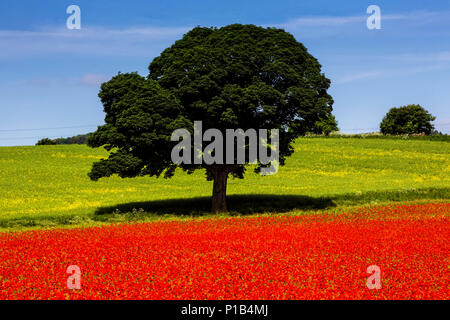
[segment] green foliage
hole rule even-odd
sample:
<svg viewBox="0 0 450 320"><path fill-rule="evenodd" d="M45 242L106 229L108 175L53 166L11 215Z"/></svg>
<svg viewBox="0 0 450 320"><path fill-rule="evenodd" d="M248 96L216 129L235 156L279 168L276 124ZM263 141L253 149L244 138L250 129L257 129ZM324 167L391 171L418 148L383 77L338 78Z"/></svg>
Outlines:
<svg viewBox="0 0 450 320"><path fill-rule="evenodd" d="M87 133L89 134L82 134L70 137L64 138L59 138L55 139L56 144L87 144L88 139L91 134L92 133Z"/></svg>
<svg viewBox="0 0 450 320"><path fill-rule="evenodd" d="M36 143L37 146L48 146L55 145L56 143L56 141L48 138L43 138L45 139L42 139L37 142Z"/></svg>
<svg viewBox="0 0 450 320"><path fill-rule="evenodd" d="M106 115L105 120L106 124L100 127L89 137L88 145L92 147L104 147L111 152L108 158L95 163L89 175L92 180L97 180L101 177L107 177L117 173L122 178L142 175L158 176L165 170L166 177L172 175L175 168L170 156L172 148L171 135L176 128L187 126L191 124L181 115L181 106L177 100L169 91L164 89L154 80L145 78L135 73L119 74L102 85L99 96L103 104Z"/></svg>
<svg viewBox="0 0 450 320"><path fill-rule="evenodd" d="M86 144L90 135L90 133L86 134L82 134L71 137L63 138L52 139L46 138L40 140L35 144L38 145L57 145L78 144Z"/></svg>
<svg viewBox="0 0 450 320"><path fill-rule="evenodd" d="M36 146L43 145L55 145L57 144L56 141L48 138L44 138L40 140L36 143Z"/></svg>
<svg viewBox="0 0 450 320"><path fill-rule="evenodd" d="M332 132L338 131L338 125L334 115L331 114L316 122L315 126L315 130L311 133L318 134L323 134L327 136Z"/></svg>
<svg viewBox="0 0 450 320"><path fill-rule="evenodd" d="M195 27L150 63L148 79L133 73L119 74L102 86L99 94L106 114L104 126L100 127L90 138L88 144L93 147L105 146L111 153L109 157L94 164L89 176L94 180L116 174L122 177L149 175L171 177L176 167L171 161L170 152L175 143L169 140L173 129L186 128L192 132L194 120L203 121L203 129L216 128L224 132L226 128L280 129L280 164L284 165L286 157L293 153L292 141L299 136L315 130L329 130L333 100L327 92L331 82L321 73L321 66L291 34L279 29L236 24L220 28ZM245 166L233 167L233 175L242 178ZM182 169L192 173L202 165L181 165Z"/></svg>
<svg viewBox="0 0 450 320"><path fill-rule="evenodd" d="M434 128L433 124L431 122L435 120L435 117L419 105L409 105L390 109L380 124L380 129L381 133L394 135L409 134L422 134L429 135L433 132Z"/></svg>

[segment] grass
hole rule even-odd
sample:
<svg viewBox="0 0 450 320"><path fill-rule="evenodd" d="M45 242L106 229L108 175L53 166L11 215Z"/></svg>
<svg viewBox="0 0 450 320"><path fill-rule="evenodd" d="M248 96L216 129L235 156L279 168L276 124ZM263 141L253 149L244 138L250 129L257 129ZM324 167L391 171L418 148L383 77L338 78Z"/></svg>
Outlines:
<svg viewBox="0 0 450 320"><path fill-rule="evenodd" d="M378 132L367 133L353 134L349 134L338 132L333 132L327 136L323 135L313 134L308 135L308 138L331 138L336 139L334 138L367 139L384 139L396 140L400 139L405 140L414 140L435 141L439 141L450 142L450 135L446 134L430 135L410 134L398 135L384 135Z"/></svg>
<svg viewBox="0 0 450 320"><path fill-rule="evenodd" d="M230 179L228 184L229 206L231 214L274 213L308 210L319 210L369 204L427 199L450 199L450 144L445 141L435 141L419 139L371 139L330 137L326 138L300 138L295 145L295 152L275 176L261 176L249 171L244 180ZM205 180L204 171L188 175L180 171L171 179L142 177L130 179L122 179L118 177L104 178L97 182L90 181L87 175L93 162L108 155L103 149L91 149L83 145L55 145L57 146L0 147L0 230L19 230L27 228L68 226L84 224L99 224L119 221L157 219L168 217L208 215L212 183Z"/></svg>

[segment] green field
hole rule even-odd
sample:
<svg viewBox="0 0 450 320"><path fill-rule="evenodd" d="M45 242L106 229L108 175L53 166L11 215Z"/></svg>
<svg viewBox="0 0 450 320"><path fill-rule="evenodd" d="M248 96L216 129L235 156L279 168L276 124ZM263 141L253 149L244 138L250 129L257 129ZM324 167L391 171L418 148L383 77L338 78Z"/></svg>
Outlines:
<svg viewBox="0 0 450 320"><path fill-rule="evenodd" d="M249 170L244 180L230 178L228 184L229 208L232 214L299 211L306 209L322 209L363 204L374 204L382 202L450 198L450 142L440 141L392 139L322 138L300 138L295 145L295 153L287 160L287 164L274 176L261 176ZM46 227L129 220L137 220L178 215L203 215L209 211L209 197L212 191L212 182L206 181L204 171L189 175L180 170L172 179L142 177L131 179L122 179L118 177L104 178L97 182L90 181L87 175L93 162L107 155L106 151L99 149L91 149L83 145L60 145L56 146L0 147L0 229L21 229L27 227Z"/></svg>

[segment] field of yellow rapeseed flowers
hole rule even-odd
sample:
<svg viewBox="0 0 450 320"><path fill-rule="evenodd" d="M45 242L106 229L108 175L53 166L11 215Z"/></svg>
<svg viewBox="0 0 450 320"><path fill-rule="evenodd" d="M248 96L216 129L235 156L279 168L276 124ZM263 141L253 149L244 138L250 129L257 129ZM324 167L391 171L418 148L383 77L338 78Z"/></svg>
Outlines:
<svg viewBox="0 0 450 320"><path fill-rule="evenodd" d="M274 212L286 212L304 209L324 209L328 207L359 204L426 199L450 199L450 143L443 141L380 139L300 138L295 145L295 152L274 176L261 176L248 169L245 179L228 179L229 209L236 214ZM90 181L87 175L93 162L107 155L105 150L94 150L82 145L59 145L55 146L0 147L0 229L66 225L126 219L141 219L168 214L187 215L208 213L209 207L209 197L212 191L212 182L206 181L204 173L198 172L190 176L180 171L171 179L142 177L130 179L122 179L118 177L104 178L97 182Z"/></svg>

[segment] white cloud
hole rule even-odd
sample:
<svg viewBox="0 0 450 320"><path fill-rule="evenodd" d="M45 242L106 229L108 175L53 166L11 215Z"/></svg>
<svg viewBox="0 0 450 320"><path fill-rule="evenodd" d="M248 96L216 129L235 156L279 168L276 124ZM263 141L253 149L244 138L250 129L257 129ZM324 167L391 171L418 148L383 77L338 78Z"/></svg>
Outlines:
<svg viewBox="0 0 450 320"><path fill-rule="evenodd" d="M98 74L86 74L80 78L80 83L89 86L98 87L104 82L108 80L108 78L106 75Z"/></svg>
<svg viewBox="0 0 450 320"><path fill-rule="evenodd" d="M113 37L123 36L142 37L149 39L159 39L181 35L189 30L189 27L140 27L134 27L122 29L113 29L101 27L84 27L79 30L70 30L66 28L55 28L47 27L40 30L33 31L11 30L0 30L0 38L42 38L46 37L65 38L103 39L107 39Z"/></svg>
<svg viewBox="0 0 450 320"><path fill-rule="evenodd" d="M345 16L319 16L301 17L287 21L286 23L276 24L271 26L282 27L288 29L293 29L301 27L335 27L358 23L364 23L370 15L366 14L361 15ZM447 21L440 18L449 18L450 12L412 12L396 14L383 14L382 10L381 15L382 22L384 20L394 21L397 20L408 20L423 23L442 21Z"/></svg>
<svg viewBox="0 0 450 320"><path fill-rule="evenodd" d="M72 54L83 55L147 57L159 54L161 50L171 44L189 30L192 26L180 27L131 27L122 29L93 26L84 26L79 30L69 30L63 27L47 27L36 31L13 30L0 30L0 59L10 60L40 56L48 56L54 54ZM301 17L279 24L272 24L264 26L280 27L304 38L317 38L327 36L334 36L342 28L348 26L347 31L353 35L365 28L365 20L369 16L362 11L361 15L347 16L319 16ZM408 20L408 25L414 23L449 23L450 12L415 12L396 14L386 14L382 12L382 20L399 21ZM444 55L439 59L448 59L448 55ZM360 28L356 28L359 24Z"/></svg>
<svg viewBox="0 0 450 320"><path fill-rule="evenodd" d="M397 77L402 77L416 74L450 69L450 65L437 64L435 65L421 66L413 67L390 69L382 69L374 71L363 72L350 74L337 78L333 83L339 84L343 84L364 79L382 77L386 78Z"/></svg>
<svg viewBox="0 0 450 320"><path fill-rule="evenodd" d="M383 73L380 71L370 71L368 72L364 72L347 75L340 78L335 81L335 83L339 84L352 82L355 81L364 79L369 78L375 77L380 75Z"/></svg>
<svg viewBox="0 0 450 320"><path fill-rule="evenodd" d="M285 23L275 25L275 26L289 28L303 27L306 26L310 27L337 26L346 24L350 23L361 22L365 21L366 17L364 16L340 16L335 17L331 16L318 16L314 17L302 17L290 20Z"/></svg>
<svg viewBox="0 0 450 320"><path fill-rule="evenodd" d="M12 59L32 57L41 55L62 54L116 55L131 56L147 56L155 49L161 50L161 46L173 42L180 37L190 29L189 27L181 28L152 27L117 29L111 29L99 27L87 27L79 30L71 30L64 28L47 28L35 31L7 30L0 30L0 59Z"/></svg>
<svg viewBox="0 0 450 320"><path fill-rule="evenodd" d="M446 117L448 118L439 118L433 122L437 125L444 126L450 126L450 117Z"/></svg>
<svg viewBox="0 0 450 320"><path fill-rule="evenodd" d="M450 62L450 51L440 51L438 52L432 52L412 53L402 54L386 57L384 58L391 60L414 63L419 62Z"/></svg>

